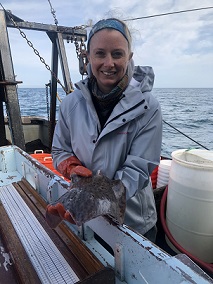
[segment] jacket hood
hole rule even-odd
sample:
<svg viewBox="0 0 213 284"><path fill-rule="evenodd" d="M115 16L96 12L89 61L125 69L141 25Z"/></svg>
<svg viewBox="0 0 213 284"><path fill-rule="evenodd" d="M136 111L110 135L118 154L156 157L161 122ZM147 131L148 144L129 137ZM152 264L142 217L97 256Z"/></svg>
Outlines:
<svg viewBox="0 0 213 284"><path fill-rule="evenodd" d="M134 68L134 72L133 77L130 83L131 86L135 87L137 86L142 91L140 92L145 92L149 91L149 93L152 89L154 84L154 78L155 76L152 67L148 66L135 66Z"/></svg>

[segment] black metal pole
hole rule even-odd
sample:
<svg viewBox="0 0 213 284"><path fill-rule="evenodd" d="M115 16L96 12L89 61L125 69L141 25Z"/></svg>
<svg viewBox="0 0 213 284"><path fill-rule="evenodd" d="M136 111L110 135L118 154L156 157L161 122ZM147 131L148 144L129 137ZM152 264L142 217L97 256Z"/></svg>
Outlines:
<svg viewBox="0 0 213 284"><path fill-rule="evenodd" d="M50 90L51 94L50 99L50 129L49 127L50 133L50 142L49 140L50 148L51 148L54 131L55 127L56 119L56 107L57 89L57 81L56 77L58 76L58 52L56 38L57 34L54 34L54 37L51 37L52 43L52 62L51 69L55 76L52 73L51 78L51 83Z"/></svg>

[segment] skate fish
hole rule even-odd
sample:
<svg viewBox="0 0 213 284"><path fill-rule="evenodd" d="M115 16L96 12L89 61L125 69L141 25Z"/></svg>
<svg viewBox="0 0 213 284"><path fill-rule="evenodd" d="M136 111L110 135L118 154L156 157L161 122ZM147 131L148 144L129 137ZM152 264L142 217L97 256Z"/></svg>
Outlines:
<svg viewBox="0 0 213 284"><path fill-rule="evenodd" d="M124 216L126 205L126 190L124 184L119 180L111 180L99 172L91 177L82 177L75 175L72 176L71 179L70 189L56 201L50 205L62 204L65 210L69 212L72 218L78 226L98 216L105 215L110 215L120 224L122 224L124 220ZM49 213L47 208L46 215L46 219L49 225L54 228L62 221L61 217L53 214Z"/></svg>

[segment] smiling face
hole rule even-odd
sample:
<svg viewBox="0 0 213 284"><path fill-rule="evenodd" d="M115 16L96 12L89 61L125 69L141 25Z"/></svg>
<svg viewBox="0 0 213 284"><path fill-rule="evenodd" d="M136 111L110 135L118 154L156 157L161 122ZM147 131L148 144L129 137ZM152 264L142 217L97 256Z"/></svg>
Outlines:
<svg viewBox="0 0 213 284"><path fill-rule="evenodd" d="M110 92L118 83L126 73L128 63L132 56L132 52L129 50L128 43L126 39L119 31L112 29L104 29L99 31L94 34L90 41L90 51L88 55L88 59L91 65L92 73L96 78L98 86L101 91L106 94Z"/></svg>

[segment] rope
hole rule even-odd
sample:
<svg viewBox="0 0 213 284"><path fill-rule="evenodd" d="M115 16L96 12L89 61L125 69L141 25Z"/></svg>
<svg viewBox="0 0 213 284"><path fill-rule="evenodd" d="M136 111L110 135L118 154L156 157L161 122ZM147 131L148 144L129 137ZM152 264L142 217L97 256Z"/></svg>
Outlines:
<svg viewBox="0 0 213 284"><path fill-rule="evenodd" d="M169 15L182 13L191 12L202 10L211 9L213 8L213 6L209 6L211 7L205 7L192 9L177 11L164 13L152 15L139 17L122 20L125 21L131 21L135 20L146 19L156 17L165 16Z"/></svg>
<svg viewBox="0 0 213 284"><path fill-rule="evenodd" d="M164 120L163 121L164 123L168 125L175 130L180 133L184 136L186 137L198 145L202 147L207 150L209 150L209 149L200 143L190 137L175 127L169 123Z"/></svg>
<svg viewBox="0 0 213 284"><path fill-rule="evenodd" d="M57 99L60 101L58 102L62 102L62 100L59 95L60 94L56 93Z"/></svg>

